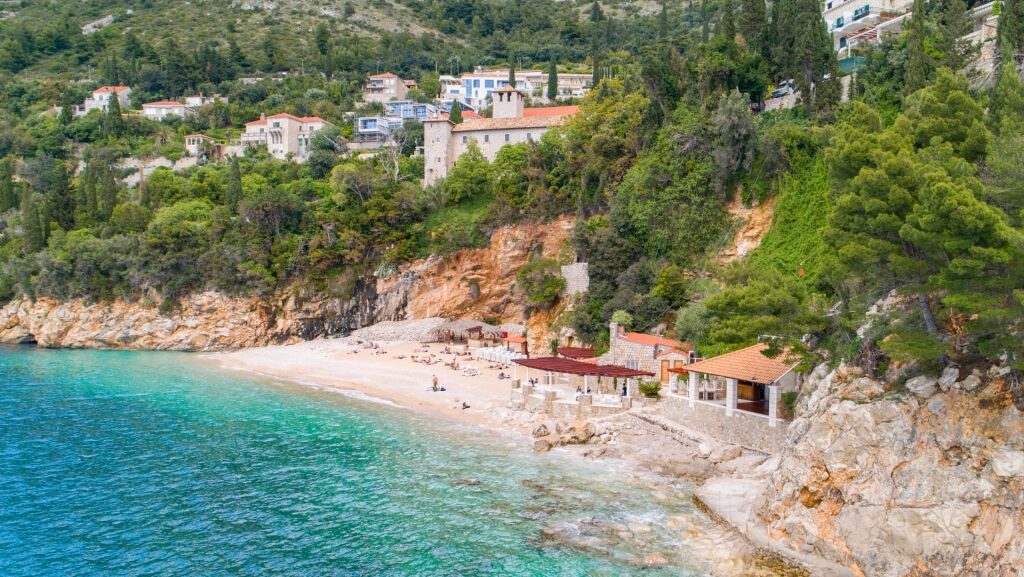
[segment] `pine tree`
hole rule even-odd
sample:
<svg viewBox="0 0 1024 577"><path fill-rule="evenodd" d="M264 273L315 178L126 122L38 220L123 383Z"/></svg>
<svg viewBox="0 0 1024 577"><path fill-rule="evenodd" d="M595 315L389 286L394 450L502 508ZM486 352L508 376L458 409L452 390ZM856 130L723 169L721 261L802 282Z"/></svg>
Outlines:
<svg viewBox="0 0 1024 577"><path fill-rule="evenodd" d="M727 41L731 42L735 40L736 34L736 29L734 17L734 11L733 0L724 0L719 32L720 36Z"/></svg>
<svg viewBox="0 0 1024 577"><path fill-rule="evenodd" d="M928 81L930 63L926 50L927 26L924 0L914 0L910 21L907 32L907 59L904 73L905 83L905 93L910 94L924 87Z"/></svg>
<svg viewBox="0 0 1024 577"><path fill-rule="evenodd" d="M73 120L73 114L72 107L69 103L61 107L61 112L58 119L59 123L62 127L68 126Z"/></svg>
<svg viewBox="0 0 1024 577"><path fill-rule="evenodd" d="M9 158L0 159L0 213L4 213L14 208L18 208L18 199L13 178L14 173L12 160Z"/></svg>
<svg viewBox="0 0 1024 577"><path fill-rule="evenodd" d="M454 124L461 124L463 121L462 110L461 105L458 100L454 100L451 107L449 114L448 120Z"/></svg>
<svg viewBox="0 0 1024 577"><path fill-rule="evenodd" d="M554 102L558 100L558 81L557 60L553 58L549 61L548 80L546 94L549 101Z"/></svg>
<svg viewBox="0 0 1024 577"><path fill-rule="evenodd" d="M239 162L237 158L233 158L231 162L225 196L225 204L233 213L237 208L238 203L241 199L242 193L242 186Z"/></svg>
<svg viewBox="0 0 1024 577"><path fill-rule="evenodd" d="M738 24L739 32L745 40L749 50L754 53L764 54L764 41L767 17L765 0L743 0Z"/></svg>
<svg viewBox="0 0 1024 577"><path fill-rule="evenodd" d="M1022 82L1015 63L1011 61L1004 61L1000 68L997 81L992 93L989 108L989 126L993 132L1002 134L1004 126L1017 125L1009 128L1018 133L1024 133L1024 82Z"/></svg>

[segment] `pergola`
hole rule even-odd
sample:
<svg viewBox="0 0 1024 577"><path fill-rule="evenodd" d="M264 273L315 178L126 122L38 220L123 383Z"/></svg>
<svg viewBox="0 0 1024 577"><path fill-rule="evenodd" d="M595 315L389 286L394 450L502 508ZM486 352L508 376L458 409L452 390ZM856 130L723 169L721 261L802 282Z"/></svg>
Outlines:
<svg viewBox="0 0 1024 577"><path fill-rule="evenodd" d="M597 377L599 382L602 377L632 379L640 377L653 377L654 373L632 369L615 365L600 365L582 362L571 359L554 357L544 357L529 359L515 359L513 362L526 368L526 375L529 379L529 370L532 369L541 371L549 375L554 373L574 375L583 377L583 392L589 391L589 377ZM516 369L518 377L518 366Z"/></svg>

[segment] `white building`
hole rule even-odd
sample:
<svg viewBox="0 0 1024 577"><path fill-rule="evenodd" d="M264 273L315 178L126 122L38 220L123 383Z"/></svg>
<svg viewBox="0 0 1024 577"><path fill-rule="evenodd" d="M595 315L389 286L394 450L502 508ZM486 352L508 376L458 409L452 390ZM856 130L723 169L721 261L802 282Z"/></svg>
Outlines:
<svg viewBox="0 0 1024 577"><path fill-rule="evenodd" d="M280 113L268 117L261 115L260 119L246 123L246 130L241 139L244 146L264 148L274 157L283 160L294 160L300 162L307 160L310 152L310 141L313 134L331 124L319 117L299 117L286 113Z"/></svg>
<svg viewBox="0 0 1024 577"><path fill-rule="evenodd" d="M193 112L192 108L181 102L168 100L146 103L142 105L143 114L146 118L157 121L161 121L170 116L176 116L183 119L191 115Z"/></svg>
<svg viewBox="0 0 1024 577"><path fill-rule="evenodd" d="M910 10L913 0L824 0L823 16L833 39L835 51L845 48L854 39L861 41L872 35L870 31L880 24L904 15Z"/></svg>
<svg viewBox="0 0 1024 577"><path fill-rule="evenodd" d="M75 109L75 115L80 116L84 115L93 110L107 111L112 97L116 97L122 110L129 108L131 90L128 86L118 86L103 86L94 90L90 98L85 99L84 103Z"/></svg>
<svg viewBox="0 0 1024 577"><path fill-rule="evenodd" d="M442 100L457 100L477 110L491 105L492 95L495 90L509 87L509 69L496 69L488 70L478 69L473 72L462 75L459 79L449 76L441 76ZM515 88L523 92L533 100L540 103L548 103L547 93L548 73L538 70L516 71L516 84ZM589 91L592 78L591 74L565 73L558 73L558 98L580 98Z"/></svg>
<svg viewBox="0 0 1024 577"><path fill-rule="evenodd" d="M218 94L207 96L200 94L201 95L185 96L185 105L192 109L208 105L211 105L218 102L228 103L228 98Z"/></svg>
<svg viewBox="0 0 1024 577"><path fill-rule="evenodd" d="M423 184L428 186L446 177L458 158L467 150L471 142L475 142L487 159L494 160L499 150L505 145L538 140L549 128L560 125L578 111L578 106L566 106L546 108L524 108L525 93L517 89L505 87L493 90L493 118L464 118L464 122L457 124L450 122L446 115L427 119L424 123L424 142L425 170Z"/></svg>

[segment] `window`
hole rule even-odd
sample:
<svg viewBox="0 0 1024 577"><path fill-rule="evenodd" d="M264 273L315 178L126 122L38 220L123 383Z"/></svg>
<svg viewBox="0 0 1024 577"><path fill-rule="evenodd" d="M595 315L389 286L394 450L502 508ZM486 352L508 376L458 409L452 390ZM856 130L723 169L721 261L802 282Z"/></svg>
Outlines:
<svg viewBox="0 0 1024 577"><path fill-rule="evenodd" d="M484 136L484 141L485 143L489 143L489 136L490 135L486 134Z"/></svg>
<svg viewBox="0 0 1024 577"><path fill-rule="evenodd" d="M639 361L637 360L626 360L625 363L625 367L629 369L635 370L639 370Z"/></svg>
<svg viewBox="0 0 1024 577"><path fill-rule="evenodd" d="M478 88L480 87L480 83L479 79L474 79L473 82L473 86L474 88Z"/></svg>
<svg viewBox="0 0 1024 577"><path fill-rule="evenodd" d="M509 133L505 133L504 136L504 141L506 142L510 142L510 135Z"/></svg>
<svg viewBox="0 0 1024 577"><path fill-rule="evenodd" d="M467 136L463 136L462 139L462 141L464 144L467 143Z"/></svg>
<svg viewBox="0 0 1024 577"><path fill-rule="evenodd" d="M533 142L532 133L527 133L526 136L528 142Z"/></svg>
<svg viewBox="0 0 1024 577"><path fill-rule="evenodd" d="M484 87L487 88L494 88L494 80L488 79L484 81Z"/></svg>

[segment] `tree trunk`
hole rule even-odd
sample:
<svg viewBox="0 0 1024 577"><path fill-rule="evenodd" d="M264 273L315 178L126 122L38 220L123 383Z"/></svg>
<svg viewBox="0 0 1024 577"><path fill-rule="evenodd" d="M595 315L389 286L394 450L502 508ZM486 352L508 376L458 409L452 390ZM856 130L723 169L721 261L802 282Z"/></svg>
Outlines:
<svg viewBox="0 0 1024 577"><path fill-rule="evenodd" d="M939 332L935 318L930 306L928 296L927 294L922 292L917 295L917 300L920 307L923 320L927 331L929 335L936 338L939 336Z"/></svg>

